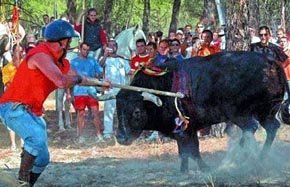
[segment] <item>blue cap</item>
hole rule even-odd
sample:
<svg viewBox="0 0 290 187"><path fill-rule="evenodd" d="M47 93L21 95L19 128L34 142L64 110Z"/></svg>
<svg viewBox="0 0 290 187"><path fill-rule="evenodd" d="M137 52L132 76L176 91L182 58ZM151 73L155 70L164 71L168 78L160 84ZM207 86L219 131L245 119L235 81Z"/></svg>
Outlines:
<svg viewBox="0 0 290 187"><path fill-rule="evenodd" d="M58 41L62 39L75 37L79 37L78 36L71 24L69 22L59 19L50 23L46 26L44 34L44 38L48 40L49 41Z"/></svg>

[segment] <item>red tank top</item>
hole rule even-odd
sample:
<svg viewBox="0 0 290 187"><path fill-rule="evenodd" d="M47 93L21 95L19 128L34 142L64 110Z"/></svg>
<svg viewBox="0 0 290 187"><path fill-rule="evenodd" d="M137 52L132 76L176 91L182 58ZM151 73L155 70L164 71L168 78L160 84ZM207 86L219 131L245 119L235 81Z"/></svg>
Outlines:
<svg viewBox="0 0 290 187"><path fill-rule="evenodd" d="M11 102L17 102L22 103L28 106L31 111L38 116L42 115L43 104L48 95L58 87L51 81L38 69L29 69L27 61L32 56L37 53L45 53L53 57L54 61L57 65L63 74L66 74L69 70L70 66L68 60L63 60L63 65L59 63L56 63L58 60L57 54L50 50L49 46L45 43L37 45L39 46L30 50L26 57L23 61L18 68L14 78L12 82L6 90L0 99L0 103Z"/></svg>

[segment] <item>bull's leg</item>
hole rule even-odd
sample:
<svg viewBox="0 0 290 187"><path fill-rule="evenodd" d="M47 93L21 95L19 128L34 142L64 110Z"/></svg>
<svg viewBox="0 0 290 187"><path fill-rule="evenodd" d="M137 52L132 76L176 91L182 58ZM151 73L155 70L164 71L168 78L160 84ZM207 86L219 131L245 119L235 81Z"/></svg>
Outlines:
<svg viewBox="0 0 290 187"><path fill-rule="evenodd" d="M195 130L194 135L190 134L188 134L181 136L177 134L175 135L176 137L178 147L179 155L181 159L181 167L180 169L182 173L186 173L190 170L189 169L188 165L189 157L193 157L194 160L196 160L199 167L202 171L207 171L210 169L202 159L199 150L199 143L197 133Z"/></svg>
<svg viewBox="0 0 290 187"><path fill-rule="evenodd" d="M245 122L245 124L237 125L242 129L243 135L242 133L242 137L240 141L240 145L241 147L245 147L246 144L249 143L250 140L254 139L254 135L256 131L258 128L258 121L251 117L250 119Z"/></svg>
<svg viewBox="0 0 290 187"><path fill-rule="evenodd" d="M184 146L187 146L185 145L184 145L183 140L182 140L178 138L177 141L179 155L181 160L181 164L180 171L183 173L188 173L189 169L188 163L189 161L189 155L190 157L189 153L185 153Z"/></svg>
<svg viewBox="0 0 290 187"><path fill-rule="evenodd" d="M213 137L217 137L217 124L215 124L211 126L210 129L210 135Z"/></svg>
<svg viewBox="0 0 290 187"><path fill-rule="evenodd" d="M278 120L274 117L270 117L272 118L267 118L266 120L261 122L261 126L266 130L266 140L264 144L263 149L262 149L260 157L263 158L265 158L267 155L270 149L276 135L277 131L280 126L280 124Z"/></svg>
<svg viewBox="0 0 290 187"><path fill-rule="evenodd" d="M221 138L224 137L224 134L226 123L224 122L220 123L219 123L211 126L212 133L212 137L213 136L217 138Z"/></svg>
<svg viewBox="0 0 290 187"><path fill-rule="evenodd" d="M56 92L56 109L58 113L58 126L60 131L64 131L65 130L64 128L63 113L63 99L65 91L64 89L57 89Z"/></svg>
<svg viewBox="0 0 290 187"><path fill-rule="evenodd" d="M193 140L191 142L192 146L191 151L192 151L192 155L193 159L195 159L196 160L198 165L201 170L205 172L210 170L209 166L204 162L200 154L199 145L199 141L197 133L197 131L194 131L192 137L193 135Z"/></svg>

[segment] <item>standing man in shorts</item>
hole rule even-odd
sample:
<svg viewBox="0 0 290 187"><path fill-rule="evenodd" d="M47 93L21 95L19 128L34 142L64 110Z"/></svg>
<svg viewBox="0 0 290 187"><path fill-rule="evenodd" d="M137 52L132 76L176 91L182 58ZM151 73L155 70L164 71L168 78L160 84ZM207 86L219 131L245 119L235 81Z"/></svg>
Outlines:
<svg viewBox="0 0 290 187"><path fill-rule="evenodd" d="M73 89L74 102L74 106L77 113L77 131L78 141L80 144L85 143L85 139L83 135L83 131L85 124L85 110L87 106L90 110L93 118L93 122L96 128L96 143L100 143L104 141L101 134L101 125L99 111L99 102L89 95L96 95L97 89L91 86L87 86L75 85ZM103 70L97 61L93 58L88 57L89 52L90 48L88 44L84 42L80 44L79 55L71 61L72 68L80 75L93 78L101 77Z"/></svg>

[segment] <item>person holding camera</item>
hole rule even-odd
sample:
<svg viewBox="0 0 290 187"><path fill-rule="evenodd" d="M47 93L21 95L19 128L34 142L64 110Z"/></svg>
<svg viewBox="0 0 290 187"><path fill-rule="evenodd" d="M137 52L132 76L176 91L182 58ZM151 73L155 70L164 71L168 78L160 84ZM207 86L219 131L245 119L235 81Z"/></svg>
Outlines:
<svg viewBox="0 0 290 187"><path fill-rule="evenodd" d="M116 54L118 47L118 43L114 40L109 40L108 45L104 52L104 56L101 58L100 62L103 67L104 67L104 79L111 82L112 83L125 85L129 84L129 80L130 66L129 62L122 57ZM109 144L112 144L114 140L113 124L114 120L114 115L116 112L116 99L112 99L110 100L106 100L104 103L104 126L103 137L105 141ZM112 88L109 90L105 91L105 94L113 96L116 96L120 89L121 88Z"/></svg>
<svg viewBox="0 0 290 187"><path fill-rule="evenodd" d="M220 52L220 48L216 47L217 46L212 45L213 37L213 33L209 30L203 30L201 36L201 40L196 41L195 46L192 50L191 57L198 56L206 56Z"/></svg>

